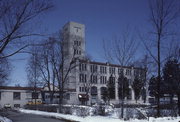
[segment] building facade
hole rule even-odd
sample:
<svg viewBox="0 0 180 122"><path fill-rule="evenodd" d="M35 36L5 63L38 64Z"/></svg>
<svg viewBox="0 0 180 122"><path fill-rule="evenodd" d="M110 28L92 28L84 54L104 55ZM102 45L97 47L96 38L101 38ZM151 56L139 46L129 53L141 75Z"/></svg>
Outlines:
<svg viewBox="0 0 180 122"><path fill-rule="evenodd" d="M38 101L36 102L41 101L41 89L37 88L35 93L34 88L28 87L18 87L4 86L0 86L0 108L2 108L6 106L7 105L11 107L25 107L23 106L29 103L27 102L34 102L35 99Z"/></svg>
<svg viewBox="0 0 180 122"><path fill-rule="evenodd" d="M50 88L51 90L54 89L54 91L49 91L48 85L47 84L42 88L41 92L42 96L42 100L44 104L58 104L59 102L59 91L58 87L54 85L53 87L53 84L50 84Z"/></svg>
<svg viewBox="0 0 180 122"><path fill-rule="evenodd" d="M102 97L103 97L103 90L106 89L110 78L113 80L115 86L114 89L114 96L110 101L111 103L118 104L120 101L118 88L119 84L118 79L121 73L122 74L129 80L127 80L129 85L129 97L125 97L125 101L129 103L136 103L135 100L135 96L134 91L132 87L132 83L133 83L135 77L139 77L145 81L145 70L141 68L130 66L127 67L108 63L96 62L86 59L85 46L85 25L74 22L68 22L63 28L64 53L65 57L67 60L67 67L68 65L72 59L76 59L75 63L76 67L71 70L68 76L67 82L65 82L65 89L67 89L66 93L65 94L65 103L70 104L85 104L84 101L88 104L102 103L104 101ZM138 103L142 103L143 99L142 94L138 101Z"/></svg>

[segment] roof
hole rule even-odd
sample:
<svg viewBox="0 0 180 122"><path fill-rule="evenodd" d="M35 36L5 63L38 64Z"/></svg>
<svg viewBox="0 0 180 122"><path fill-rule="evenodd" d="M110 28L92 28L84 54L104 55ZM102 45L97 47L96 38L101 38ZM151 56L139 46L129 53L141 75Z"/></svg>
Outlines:
<svg viewBox="0 0 180 122"><path fill-rule="evenodd" d="M33 87L21 87L17 86L19 87L13 86L0 86L0 89L9 90L35 90L35 88ZM41 88L36 88L36 90L41 91Z"/></svg>

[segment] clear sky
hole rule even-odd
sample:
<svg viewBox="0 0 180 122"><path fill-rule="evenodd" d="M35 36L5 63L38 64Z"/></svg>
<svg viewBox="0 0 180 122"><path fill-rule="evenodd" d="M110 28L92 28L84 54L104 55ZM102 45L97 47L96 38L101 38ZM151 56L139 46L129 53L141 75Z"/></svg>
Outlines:
<svg viewBox="0 0 180 122"><path fill-rule="evenodd" d="M147 0L54 0L55 7L51 11L44 15L40 19L40 26L40 30L50 34L56 32L61 29L63 25L69 21L74 21L80 23L85 24L86 28L86 49L87 53L93 57L93 60L100 61L104 61L103 57L102 40L105 39L111 39L115 36L120 35L121 31L128 25L133 28L135 28L138 30L146 30L148 19L148 11ZM13 68L10 79L11 81L11 85L17 84L26 85L27 81L25 67L26 69L28 55L24 54L18 54L11 58Z"/></svg>

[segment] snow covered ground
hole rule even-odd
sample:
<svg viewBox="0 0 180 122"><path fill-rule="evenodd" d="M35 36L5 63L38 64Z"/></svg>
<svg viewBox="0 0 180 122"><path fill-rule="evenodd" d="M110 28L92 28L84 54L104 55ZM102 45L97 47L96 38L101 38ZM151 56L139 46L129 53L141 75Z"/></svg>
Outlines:
<svg viewBox="0 0 180 122"><path fill-rule="evenodd" d="M109 117L97 116L93 116L81 117L73 115L62 114L50 112L37 111L33 110L19 109L20 112L31 114L41 115L50 117L54 117L56 118L69 120L83 122L178 122L180 121L180 117L170 117L156 118L150 117L149 120L141 120L135 119L126 121L118 119L119 118L114 118L110 116Z"/></svg>
<svg viewBox="0 0 180 122"><path fill-rule="evenodd" d="M5 117L0 116L0 122L13 122L11 120Z"/></svg>

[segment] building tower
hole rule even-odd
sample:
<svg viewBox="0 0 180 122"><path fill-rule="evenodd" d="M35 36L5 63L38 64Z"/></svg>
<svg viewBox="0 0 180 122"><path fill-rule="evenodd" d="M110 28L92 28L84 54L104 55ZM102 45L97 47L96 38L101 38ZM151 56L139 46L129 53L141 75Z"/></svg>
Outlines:
<svg viewBox="0 0 180 122"><path fill-rule="evenodd" d="M62 31L64 44L64 52L66 59L71 60L72 58L76 58L83 59L85 58L85 25L74 22L67 22L69 23L65 24Z"/></svg>
<svg viewBox="0 0 180 122"><path fill-rule="evenodd" d="M85 25L74 22L67 22L69 23L65 24L62 30L63 47L64 61L65 62L64 67L64 71L67 72L71 61L74 61L74 59L81 59L82 61L85 57ZM75 68L73 68L68 75L67 81L66 81L64 85L66 93L65 96L68 96L67 99L64 100L65 103L70 104L77 104L78 100L76 93L76 85L78 80L76 79L79 77L75 75L79 75L76 72L77 67ZM77 65L77 62L74 64ZM75 60L77 61L79 60Z"/></svg>

